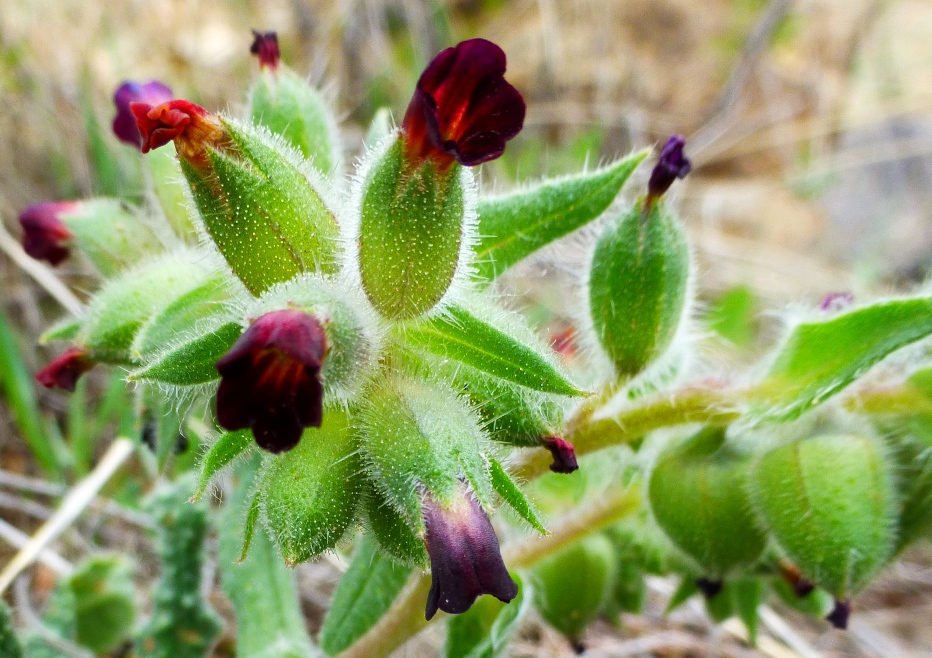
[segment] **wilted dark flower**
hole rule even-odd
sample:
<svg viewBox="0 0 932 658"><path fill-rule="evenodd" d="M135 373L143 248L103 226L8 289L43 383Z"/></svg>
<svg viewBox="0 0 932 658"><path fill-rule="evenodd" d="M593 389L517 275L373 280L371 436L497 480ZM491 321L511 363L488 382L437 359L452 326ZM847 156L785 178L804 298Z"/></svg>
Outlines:
<svg viewBox="0 0 932 658"><path fill-rule="evenodd" d="M422 74L403 121L402 127L410 158L417 163L430 157L443 169L455 161L467 166L472 166L500 157L504 150L506 142L516 136L523 126L526 108L522 95L505 80L506 56L499 46L484 39L472 39L442 51L433 59Z"/></svg>
<svg viewBox="0 0 932 658"><path fill-rule="evenodd" d="M814 583L803 576L799 569L793 563L781 562L779 566L780 573L784 580L790 585L794 592L799 598L803 598L809 595L815 588Z"/></svg>
<svg viewBox="0 0 932 658"><path fill-rule="evenodd" d="M36 374L37 381L47 388L58 387L70 391L74 391L79 377L94 367L95 363L90 359L86 350L78 347L72 347L53 360L42 370Z"/></svg>
<svg viewBox="0 0 932 658"><path fill-rule="evenodd" d="M251 428L259 447L274 453L285 452L298 444L304 428L321 426L323 409L323 389L319 375L328 348L326 333L316 318L304 312L293 310L279 310L260 316L241 336L231 349L216 364L221 380L217 396L217 417L220 425L230 431Z"/></svg>
<svg viewBox="0 0 932 658"><path fill-rule="evenodd" d="M136 119L137 126L142 136L141 152L146 153L173 140L180 157L197 167L203 166L206 162L206 146L219 144L228 140L228 135L217 117L201 107L188 101L178 99L155 106L141 102L130 103L130 108Z"/></svg>
<svg viewBox="0 0 932 658"><path fill-rule="evenodd" d="M261 68L267 68L273 72L277 69L280 59L280 54L277 33L273 31L262 33L253 29L254 40L250 48L251 53L258 56Z"/></svg>
<svg viewBox="0 0 932 658"><path fill-rule="evenodd" d="M155 106L172 100L173 96L170 87L159 81L153 80L144 84L131 81L125 82L118 87L114 95L114 103L117 109L117 113L113 121L113 131L118 139L141 150L143 140L138 128L136 119L130 109L130 103L140 102Z"/></svg>
<svg viewBox="0 0 932 658"><path fill-rule="evenodd" d="M679 135L672 135L663 146L656 165L652 171L648 185L648 198L652 200L663 196L677 178L682 179L691 171L692 166L690 161L685 156L683 152L685 145L685 138Z"/></svg>
<svg viewBox="0 0 932 658"><path fill-rule="evenodd" d="M550 466L550 470L556 473L567 474L578 470L578 465L574 447L572 444L561 438L556 436L552 436L543 438L543 447L550 451L553 457L553 462Z"/></svg>
<svg viewBox="0 0 932 658"><path fill-rule="evenodd" d="M695 581L697 588L707 600L714 598L724 589L724 582L719 579L712 579L699 577Z"/></svg>
<svg viewBox="0 0 932 658"><path fill-rule="evenodd" d="M28 206L20 215L19 220L23 230L22 245L27 254L38 260L45 260L53 265L57 265L68 257L69 251L67 244L73 238L73 234L61 218L62 214L75 213L79 208L78 202L45 202Z"/></svg>
<svg viewBox="0 0 932 658"><path fill-rule="evenodd" d="M425 497L424 510L427 549L430 559L432 583L427 599L425 615L429 621L439 609L451 614L463 613L471 607L477 597L483 594L490 594L507 603L518 595L517 585L508 573L501 556L499 544L491 523L475 497L463 487L457 494L451 505L447 507L437 501L429 494Z"/></svg>
<svg viewBox="0 0 932 658"><path fill-rule="evenodd" d="M850 601L836 599L834 609L826 616L826 620L830 622L835 628L843 630L848 628L847 627L851 612L851 606Z"/></svg>

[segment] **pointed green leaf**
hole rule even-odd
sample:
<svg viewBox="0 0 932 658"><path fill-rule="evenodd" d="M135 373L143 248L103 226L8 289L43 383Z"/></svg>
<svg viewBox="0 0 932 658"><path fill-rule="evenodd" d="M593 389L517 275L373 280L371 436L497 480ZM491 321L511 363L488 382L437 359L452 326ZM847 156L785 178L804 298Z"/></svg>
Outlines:
<svg viewBox="0 0 932 658"><path fill-rule="evenodd" d="M194 493L192 497L193 502L200 499L213 477L222 469L229 464L251 446L253 440L251 430L242 430L234 432L225 432L213 443L203 457L200 463L200 470Z"/></svg>
<svg viewBox="0 0 932 658"><path fill-rule="evenodd" d="M759 416L778 421L794 418L839 392L892 352L932 334L932 297L920 297L890 300L852 310L823 321L811 321L797 325L781 346L767 376L754 391L755 412Z"/></svg>
<svg viewBox="0 0 932 658"><path fill-rule="evenodd" d="M611 204L631 174L651 151L643 150L595 171L567 178L548 181L532 188L497 197L481 199L479 203L479 243L476 249L478 272L480 278L491 281L513 265L550 243L599 217Z"/></svg>
<svg viewBox="0 0 932 658"><path fill-rule="evenodd" d="M391 605L406 582L411 569L397 564L377 550L375 542L369 536L362 536L360 540L350 567L342 577L335 593L333 601L324 621L320 637L321 646L327 654L333 656L344 650L374 626Z"/></svg>
<svg viewBox="0 0 932 658"><path fill-rule="evenodd" d="M54 341L63 340L73 340L81 330L83 322L83 318L65 317L54 324L41 335L38 340L39 344L44 345Z"/></svg>
<svg viewBox="0 0 932 658"><path fill-rule="evenodd" d="M527 610L534 595L530 590L530 581L513 572L512 577L518 585L518 596L507 605L491 596L480 597L466 613L450 617L447 626L448 632L444 652L444 658L495 658L503 653Z"/></svg>
<svg viewBox="0 0 932 658"><path fill-rule="evenodd" d="M546 359L539 353L511 336L482 320L461 307L453 306L448 309L445 315L435 317L406 329L405 335L409 343L429 353L464 363L491 375L540 391L564 395L582 395L586 394L573 385Z"/></svg>
<svg viewBox="0 0 932 658"><path fill-rule="evenodd" d="M145 366L130 373L127 377L127 381L148 381L181 386L192 386L210 382L220 378L214 364L226 353L239 337L243 330L238 323L226 323L215 330L171 348L160 354Z"/></svg>
<svg viewBox="0 0 932 658"><path fill-rule="evenodd" d="M243 541L240 556L237 563L242 563L247 559L250 547L251 547L257 524L261 510L261 491L257 490L254 495L251 502L245 519Z"/></svg>
<svg viewBox="0 0 932 658"><path fill-rule="evenodd" d="M671 597L665 610L665 614L669 614L679 607L699 591L693 576L688 575L684 575L679 585Z"/></svg>
<svg viewBox="0 0 932 658"><path fill-rule="evenodd" d="M761 603L763 595L763 584L759 578L740 578L727 584L735 611L747 629L751 644L756 646L758 633L758 608Z"/></svg>
<svg viewBox="0 0 932 658"><path fill-rule="evenodd" d="M496 492L529 524L539 532L544 534L548 532L540 520L535 510L528 499L499 462L495 458L489 457L489 469L492 485Z"/></svg>

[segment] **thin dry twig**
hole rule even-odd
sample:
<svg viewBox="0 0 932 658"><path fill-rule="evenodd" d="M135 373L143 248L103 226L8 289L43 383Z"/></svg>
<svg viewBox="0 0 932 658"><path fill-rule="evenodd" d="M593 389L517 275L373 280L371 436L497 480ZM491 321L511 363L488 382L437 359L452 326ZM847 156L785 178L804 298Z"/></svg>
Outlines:
<svg viewBox="0 0 932 658"><path fill-rule="evenodd" d="M66 560L50 549L46 548L39 552L37 559L44 564L60 575L65 576L70 575L73 571L73 566ZM21 549L27 545L30 539L28 535L0 518L0 538L1 538L17 549Z"/></svg>

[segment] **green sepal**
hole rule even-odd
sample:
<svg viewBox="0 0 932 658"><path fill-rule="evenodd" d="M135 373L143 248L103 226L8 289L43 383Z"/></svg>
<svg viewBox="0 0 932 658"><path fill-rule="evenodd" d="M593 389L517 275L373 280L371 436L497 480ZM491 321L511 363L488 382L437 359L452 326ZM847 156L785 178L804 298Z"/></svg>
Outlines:
<svg viewBox="0 0 932 658"><path fill-rule="evenodd" d="M405 156L404 140L397 138L361 181L358 236L358 265L362 286L370 302L382 317L392 320L411 319L432 310L447 293L459 268L463 243L466 239L467 219L472 210L466 205L473 196L467 193L471 174L456 163L444 172L438 171L433 161L428 159L412 170Z"/></svg>
<svg viewBox="0 0 932 658"><path fill-rule="evenodd" d="M518 596L507 605L491 596L480 597L467 612L459 615L451 616L447 624L447 637L443 654L443 658L495 658L502 655L535 597L529 579L522 578L520 573L510 572L511 576L518 586Z"/></svg>
<svg viewBox="0 0 932 658"><path fill-rule="evenodd" d="M290 148L280 145L257 129L227 119L222 123L232 139L229 148L223 151L207 149L209 175L205 175L183 159L181 164L207 232L233 272L253 294L260 294L275 284L289 280L301 272L335 273L339 257L339 231L334 213L322 195L324 181L312 181L313 173L303 171L288 153Z"/></svg>
<svg viewBox="0 0 932 658"><path fill-rule="evenodd" d="M823 619L834 608L834 597L824 590L817 588L801 597L795 592L793 588L784 578L778 576L771 579L770 586L784 604L796 611L814 618Z"/></svg>
<svg viewBox="0 0 932 658"><path fill-rule="evenodd" d="M150 152L145 159L148 166L154 194L161 210L176 236L189 243L196 242L197 235L187 194L185 181L173 142Z"/></svg>
<svg viewBox="0 0 932 658"><path fill-rule="evenodd" d="M209 276L195 287L172 301L143 325L135 337L131 350L132 357L136 360L178 343L180 337L196 334L199 326L216 322L215 318L230 315L224 304L230 300L231 295L227 281L223 275L217 273Z"/></svg>
<svg viewBox="0 0 932 658"><path fill-rule="evenodd" d="M707 614L714 623L720 624L730 618L734 615L734 603L728 589L728 585L726 582L721 591L710 597L704 597L704 602Z"/></svg>
<svg viewBox="0 0 932 658"><path fill-rule="evenodd" d="M510 267L545 246L597 218L611 205L629 176L649 154L650 150L643 150L592 172L562 179L546 181L532 188L497 197L480 199L478 209L479 221L478 230L479 240L476 250L478 277L487 281L493 280Z"/></svg>
<svg viewBox="0 0 932 658"><path fill-rule="evenodd" d="M702 430L661 456L650 475L647 487L652 512L659 525L674 544L697 563L706 575L721 579L741 566L751 564L763 553L767 543L766 533L760 528L747 491L750 463L749 459L730 448L725 442L725 427L710 427Z"/></svg>
<svg viewBox="0 0 932 658"><path fill-rule="evenodd" d="M331 604L323 623L319 640L326 655L335 656L347 648L374 626L389 608L407 581L411 568L397 564L378 550L375 542L367 536L361 536L348 570L342 575Z"/></svg>
<svg viewBox="0 0 932 658"><path fill-rule="evenodd" d="M866 437L843 435L828 435L798 441L778 447L760 457L752 468L750 482L753 502L777 543L807 579L843 600L862 589L886 562L893 547L895 524L895 495L892 477L885 450L879 441Z"/></svg>
<svg viewBox="0 0 932 658"><path fill-rule="evenodd" d="M376 147L377 144L388 136L393 131L392 114L391 109L387 107L381 107L376 112L367 130L364 142L366 147L370 149Z"/></svg>
<svg viewBox="0 0 932 658"><path fill-rule="evenodd" d="M735 611L746 627L752 647L757 645L759 615L758 610L763 598L764 590L762 581L758 578L747 577L735 580L727 583L726 588L730 595Z"/></svg>
<svg viewBox="0 0 932 658"><path fill-rule="evenodd" d="M199 262L204 257L194 252L183 251L155 259L126 272L120 277L109 282L93 297L88 306L86 322L74 340L77 344L92 351L95 361L122 363L132 362L130 350L138 330L154 315L171 302L199 285L208 276L205 266Z"/></svg>
<svg viewBox="0 0 932 658"><path fill-rule="evenodd" d="M92 557L82 564L67 580L67 585L74 598L74 639L80 644L99 654L110 652L127 639L132 631L136 615L135 599L132 567L124 557L113 555Z"/></svg>
<svg viewBox="0 0 932 658"><path fill-rule="evenodd" d="M363 502L365 525L381 549L392 557L398 563L411 566L425 566L428 562L428 556L423 539L412 531L411 526L387 500L373 483L368 483Z"/></svg>
<svg viewBox="0 0 932 658"><path fill-rule="evenodd" d="M261 504L261 490L257 490L254 494L249 505L244 522L244 530L242 544L239 557L237 562L242 563L248 558L249 552L261 514L262 507Z"/></svg>
<svg viewBox="0 0 932 658"><path fill-rule="evenodd" d="M308 560L335 546L355 521L363 487L361 467L350 421L346 413L338 409L327 409L321 428L307 428L297 446L284 454L267 456L259 483L263 515L268 529L289 566Z"/></svg>
<svg viewBox="0 0 932 658"><path fill-rule="evenodd" d="M542 534L547 534L547 531L534 508L525 495L498 461L492 457L488 457L489 465L489 472L492 486L502 499L506 501L529 525Z"/></svg>
<svg viewBox="0 0 932 658"><path fill-rule="evenodd" d="M39 336L38 344L45 345L51 342L60 340L69 341L75 339L83 327L84 319L71 317L63 318L55 323Z"/></svg>
<svg viewBox="0 0 932 658"><path fill-rule="evenodd" d="M9 607L0 599L0 656L7 658L23 658L23 649L15 633L10 611Z"/></svg>
<svg viewBox="0 0 932 658"><path fill-rule="evenodd" d="M681 606L693 596L699 592L695 577L687 574L682 577L678 586L671 597L665 609L665 615L669 614Z"/></svg>
<svg viewBox="0 0 932 658"><path fill-rule="evenodd" d="M225 432L217 438L200 460L198 478L191 500L195 501L199 500L216 474L251 447L253 440L250 429L231 432Z"/></svg>
<svg viewBox="0 0 932 658"><path fill-rule="evenodd" d="M889 439L890 456L894 465L899 503L898 524L893 555L897 555L909 544L927 535L932 527L932 419L927 414L906 421L908 429L904 435L897 434Z"/></svg>
<svg viewBox="0 0 932 658"><path fill-rule="evenodd" d="M754 391L753 415L776 421L790 420L835 395L892 352L932 334L932 297L916 297L885 301L852 310L822 321L808 321L795 326L780 346L766 376Z"/></svg>
<svg viewBox="0 0 932 658"><path fill-rule="evenodd" d="M567 380L552 363L538 351L459 306L452 306L439 316L405 327L404 334L409 344L446 359L455 360L492 375L526 387L544 392L565 395L581 395L585 394Z"/></svg>
<svg viewBox="0 0 932 658"><path fill-rule="evenodd" d="M249 99L249 111L253 124L265 126L273 133L282 137L288 144L296 149L319 170L330 177L338 173L341 159L337 122L322 94L308 83L306 79L280 64L274 71L265 70L260 73L252 88Z"/></svg>
<svg viewBox="0 0 932 658"><path fill-rule="evenodd" d="M688 291L690 271L690 255L687 241L681 225L665 202L661 201L645 208L643 199L626 213L619 216L606 226L598 241L592 258L589 279L589 302L592 325L599 343L620 377L634 377L666 353L681 326L688 307Z"/></svg>
<svg viewBox="0 0 932 658"><path fill-rule="evenodd" d="M73 234L79 248L103 276L110 277L115 275L141 260L148 254L161 251L163 247L155 232L138 209L131 208L118 199L97 198L79 202L74 212L61 213L60 218Z"/></svg>
<svg viewBox="0 0 932 658"><path fill-rule="evenodd" d="M170 348L154 357L144 366L130 372L127 381L141 381L167 384L177 386L194 386L208 383L220 378L214 364L232 347L244 329L238 323L230 322L206 333Z"/></svg>

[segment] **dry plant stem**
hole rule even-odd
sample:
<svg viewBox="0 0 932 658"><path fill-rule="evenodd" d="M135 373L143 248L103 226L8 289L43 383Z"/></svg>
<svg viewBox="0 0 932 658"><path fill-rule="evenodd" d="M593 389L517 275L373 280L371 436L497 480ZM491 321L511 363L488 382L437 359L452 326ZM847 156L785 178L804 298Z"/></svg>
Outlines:
<svg viewBox="0 0 932 658"><path fill-rule="evenodd" d="M6 566L0 574L0 595L4 592L18 575L35 561L43 549L66 529L92 501L98 492L133 452L134 444L129 438L121 437L115 440L99 463L90 474L76 485L64 499L62 505L48 521L41 526L37 532Z"/></svg>
<svg viewBox="0 0 932 658"><path fill-rule="evenodd" d="M527 568L568 544L625 516L638 508L640 501L639 489L627 489L610 494L583 512L569 516L555 524L553 532L545 537L532 537L505 547L503 554L506 564L512 569ZM431 580L429 575L416 570L390 608L378 623L342 654L338 658L382 658L389 655L405 642L431 623L425 620L423 606L430 587ZM445 614L439 612L433 620L441 619Z"/></svg>
<svg viewBox="0 0 932 658"><path fill-rule="evenodd" d="M69 312L79 318L84 312L83 304L74 295L48 267L28 256L20 245L9 233L0 222L0 249L15 262L18 267L28 274Z"/></svg>
<svg viewBox="0 0 932 658"><path fill-rule="evenodd" d="M67 561L56 553L47 548L41 550L36 559L47 566L60 576L69 576L73 571L73 566ZM24 548L30 541L30 537L17 528L0 519L0 537L15 548L20 549Z"/></svg>

